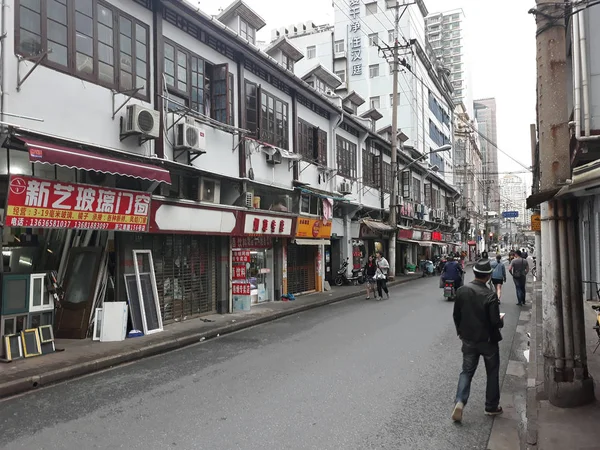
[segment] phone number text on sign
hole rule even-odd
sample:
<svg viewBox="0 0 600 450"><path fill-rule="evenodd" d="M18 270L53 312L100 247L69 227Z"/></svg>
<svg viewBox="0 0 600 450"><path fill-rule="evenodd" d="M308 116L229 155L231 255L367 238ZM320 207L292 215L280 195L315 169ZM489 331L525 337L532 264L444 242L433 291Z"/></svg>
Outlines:
<svg viewBox="0 0 600 450"><path fill-rule="evenodd" d="M63 228L74 228L147 232L151 198L149 194L110 188L39 179L31 177L14 175L10 177L5 225L16 227Z"/></svg>

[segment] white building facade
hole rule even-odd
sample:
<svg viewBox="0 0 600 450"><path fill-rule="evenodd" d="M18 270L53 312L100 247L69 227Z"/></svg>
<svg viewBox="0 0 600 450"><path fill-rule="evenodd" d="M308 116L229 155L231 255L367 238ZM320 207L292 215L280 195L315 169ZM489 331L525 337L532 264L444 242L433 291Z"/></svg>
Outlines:
<svg viewBox="0 0 600 450"><path fill-rule="evenodd" d="M358 2L342 3L334 2L334 24L316 26L312 23L294 25L273 30L272 40L285 36L306 56L294 67L296 75L303 76L319 64L336 75L342 83L330 91L330 95L344 98L353 93L358 94L364 101L356 110L357 115L370 116L370 111L375 110L381 117L376 120L375 130L388 133L392 115L392 91L393 74L384 50L394 45L394 9L387 9L385 0L366 3ZM406 145L424 153L452 142L452 125L454 105L452 100L450 80L436 61L433 50L426 42L424 30L427 10L422 0L408 6L400 21L399 30L399 43L407 48L400 51L402 62L399 75L399 87L398 128ZM430 164L437 167L440 175L449 183L453 183L453 157L452 152L431 155Z"/></svg>
<svg viewBox="0 0 600 450"><path fill-rule="evenodd" d="M467 115L473 119L473 90L471 82L467 22L463 11L461 9L429 14L425 19L426 31L426 36L436 55L444 66L450 73L449 77L452 83L454 103L458 104L462 102L465 106Z"/></svg>
<svg viewBox="0 0 600 450"><path fill-rule="evenodd" d="M59 269L61 252L71 252L72 243L105 244L105 251L114 254L115 299L125 301L130 294L123 280L134 272L133 250L149 250L154 256L159 313L165 323L197 315L231 311L245 305L244 296L254 303L279 299L282 295L320 291L348 256L360 267L366 254L385 249L400 225L421 234L406 240L403 264L415 264L421 249L450 247L454 244L456 191L441 177L416 164L398 225L388 225L391 184L391 142L373 130L374 112L366 120L346 111L361 100L354 96L343 105L320 81L335 85L343 82L334 73L315 67L305 81L291 71L304 55L285 37L262 51L254 44L257 31L266 25L263 19L241 0L235 1L215 18L184 2L116 0L101 3L86 0L67 6L60 2L25 2L7 1L6 34L2 40L1 95L0 201L10 207L4 213L3 245L16 255L4 270L18 276ZM10 206L10 191L21 192L22 182L31 187L54 186L53 196L67 185L67 197L73 201L72 211L37 209L48 197L28 195L24 205ZM139 198L132 222L119 223L123 215L114 209L116 198ZM19 267L19 242L25 240L45 258L32 257L30 269ZM28 308L0 317L2 325L35 323ZM399 161L408 165L411 157L402 153ZM426 202L426 186L436 193ZM85 202L72 192L86 192Z"/></svg>

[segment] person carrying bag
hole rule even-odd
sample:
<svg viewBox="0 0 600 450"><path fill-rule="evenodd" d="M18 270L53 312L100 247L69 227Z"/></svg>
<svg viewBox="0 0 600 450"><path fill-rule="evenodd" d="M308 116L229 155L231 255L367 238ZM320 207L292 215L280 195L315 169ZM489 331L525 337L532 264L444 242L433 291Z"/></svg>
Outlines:
<svg viewBox="0 0 600 450"><path fill-rule="evenodd" d="M382 253L378 251L376 254L377 270L374 277L377 283L377 290L379 299L383 299L383 292L385 292L387 298L389 299L389 291L387 285L387 276L389 268L389 264L387 260L383 257Z"/></svg>

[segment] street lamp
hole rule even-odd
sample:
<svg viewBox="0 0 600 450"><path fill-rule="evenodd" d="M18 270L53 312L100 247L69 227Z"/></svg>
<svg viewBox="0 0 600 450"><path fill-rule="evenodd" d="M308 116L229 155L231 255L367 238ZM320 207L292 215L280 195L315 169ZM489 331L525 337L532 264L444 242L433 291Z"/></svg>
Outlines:
<svg viewBox="0 0 600 450"><path fill-rule="evenodd" d="M436 149L433 149L426 153L411 161L409 164L402 168L402 172L403 171L407 169L416 163L430 155L443 152L448 151L452 149L452 147L450 144L446 144Z"/></svg>

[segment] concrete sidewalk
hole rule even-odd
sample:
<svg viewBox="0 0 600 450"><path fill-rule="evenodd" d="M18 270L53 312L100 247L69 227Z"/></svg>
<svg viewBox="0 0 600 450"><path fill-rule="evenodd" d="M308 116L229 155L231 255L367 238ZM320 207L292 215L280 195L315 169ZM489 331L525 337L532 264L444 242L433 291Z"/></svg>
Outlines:
<svg viewBox="0 0 600 450"><path fill-rule="evenodd" d="M590 374L595 381L595 389L596 401L586 406L568 409L555 407L547 400L542 397L538 404L537 415L537 447L529 447L541 450L560 450L564 449L577 450L600 449L600 442L597 432L600 421L600 395L598 383L600 379L600 348L594 355L593 352L598 342L598 336L592 328L596 321L596 315L590 305L599 305L599 302L588 302L584 304L588 367Z"/></svg>
<svg viewBox="0 0 600 450"><path fill-rule="evenodd" d="M600 448L598 437L595 432L600 422L599 384L595 384L596 402L579 408L559 408L550 404L546 397L544 390L544 363L542 349L542 311L541 282L537 282L534 289L535 297L530 325L531 339L531 355L528 367L527 392L527 429L526 438L521 447L528 450L591 450ZM584 328L586 333L588 368L590 375L596 380L600 380L600 348L594 355L593 352L598 342L598 336L593 328L597 316L590 306L600 304L596 302L585 302L584 306L585 318Z"/></svg>
<svg viewBox="0 0 600 450"><path fill-rule="evenodd" d="M250 312L238 312L226 315L214 314L167 325L162 332L143 337L127 339L121 342L101 343L90 339L80 340L56 339L56 349L65 349L63 351L39 357L18 360L7 364L0 363L0 398L6 397L51 384L143 358L173 350L221 335L233 332L321 306L365 295L365 285L361 286L334 287L328 292L300 296L294 301L277 301L254 306ZM399 277L387 285L392 287L421 278L420 274Z"/></svg>

